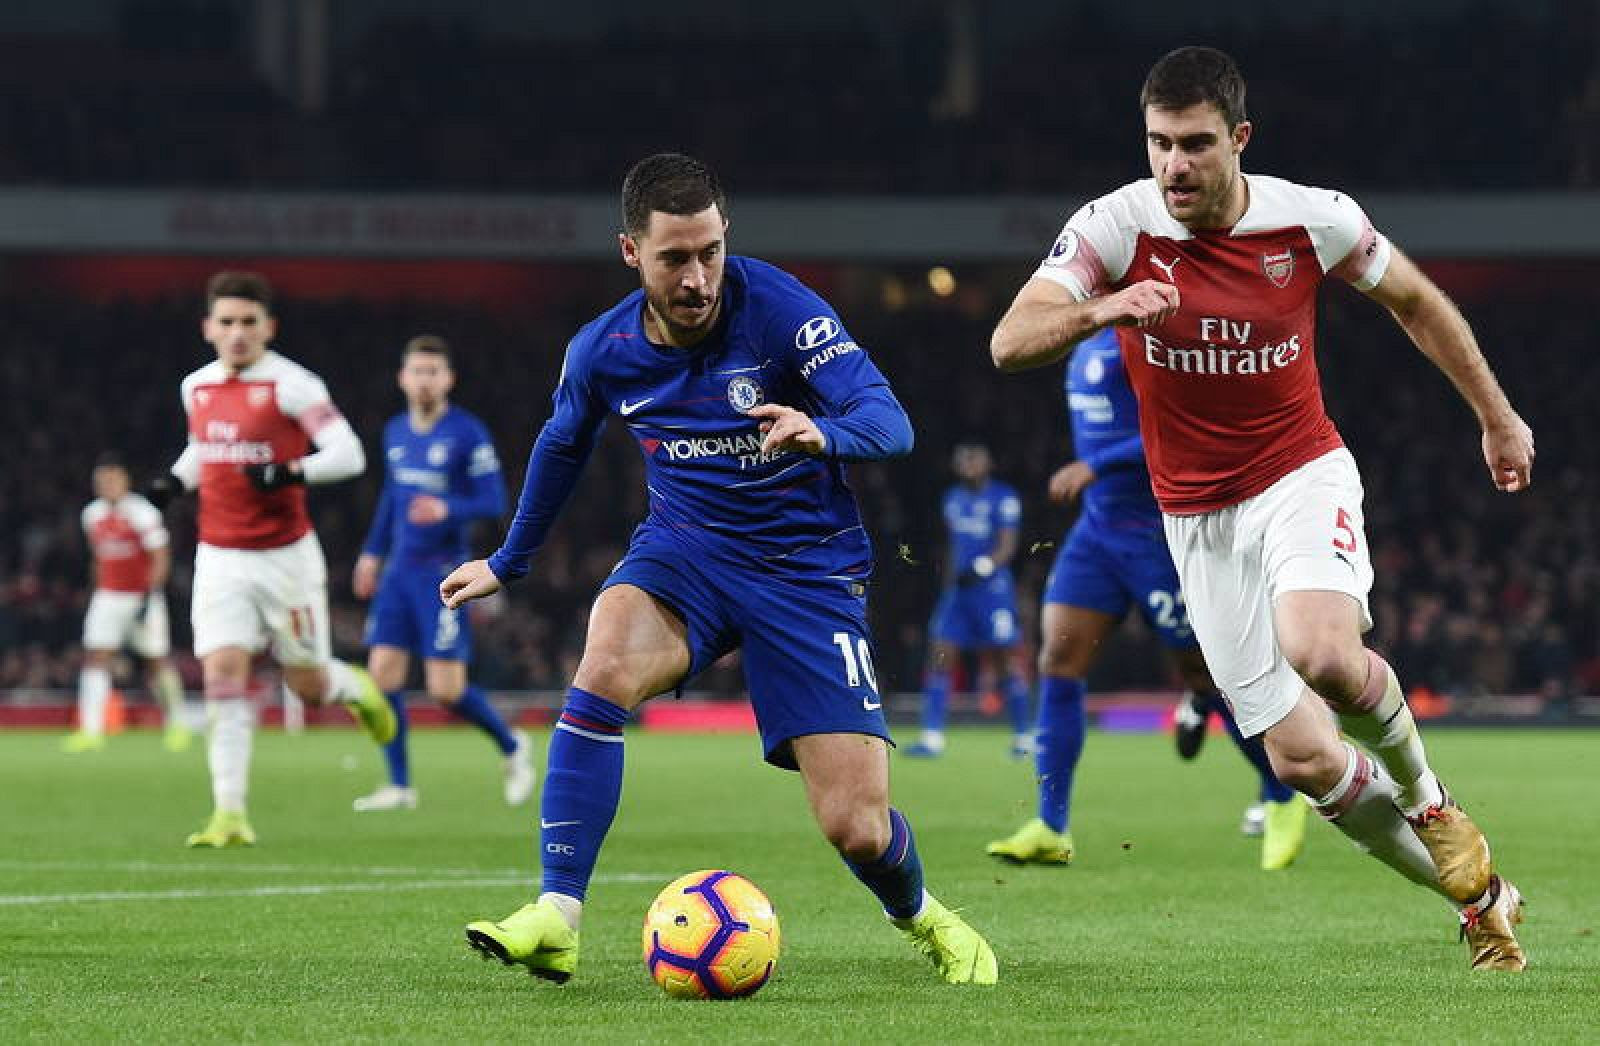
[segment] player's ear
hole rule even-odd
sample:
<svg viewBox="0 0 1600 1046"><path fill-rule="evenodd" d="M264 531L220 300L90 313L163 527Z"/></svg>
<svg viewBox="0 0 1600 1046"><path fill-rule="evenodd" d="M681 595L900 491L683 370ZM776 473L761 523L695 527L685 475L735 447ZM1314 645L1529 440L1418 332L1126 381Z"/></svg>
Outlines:
<svg viewBox="0 0 1600 1046"><path fill-rule="evenodd" d="M1253 126L1249 120L1242 120L1232 131L1233 150L1236 155L1242 153L1251 137L1253 130Z"/></svg>
<svg viewBox="0 0 1600 1046"><path fill-rule="evenodd" d="M625 232L618 235L619 246L623 260L629 267L637 269L640 265L640 252L637 242Z"/></svg>

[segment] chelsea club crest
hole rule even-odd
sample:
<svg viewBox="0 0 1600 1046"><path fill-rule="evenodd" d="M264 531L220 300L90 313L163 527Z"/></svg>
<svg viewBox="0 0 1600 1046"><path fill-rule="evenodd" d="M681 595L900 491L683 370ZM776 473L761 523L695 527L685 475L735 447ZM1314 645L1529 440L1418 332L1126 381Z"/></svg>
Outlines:
<svg viewBox="0 0 1600 1046"><path fill-rule="evenodd" d="M727 395L730 403L738 412L745 413L764 401L764 394L759 384L747 376L740 375L733 378L728 384Z"/></svg>

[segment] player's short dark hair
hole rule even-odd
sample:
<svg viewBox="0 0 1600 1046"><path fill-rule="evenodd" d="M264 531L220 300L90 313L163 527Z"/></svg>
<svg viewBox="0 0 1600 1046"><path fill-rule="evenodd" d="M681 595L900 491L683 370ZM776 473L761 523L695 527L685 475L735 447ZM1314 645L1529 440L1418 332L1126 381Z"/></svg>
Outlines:
<svg viewBox="0 0 1600 1046"><path fill-rule="evenodd" d="M1140 94L1141 110L1151 107L1166 110L1179 110L1203 103L1210 103L1218 109L1230 131L1246 119L1246 84L1234 60L1226 53L1211 47L1190 46L1173 50L1164 56L1151 68Z"/></svg>
<svg viewBox="0 0 1600 1046"><path fill-rule="evenodd" d="M444 338L429 334L422 334L414 337L407 341L402 352L402 363L413 354L424 354L440 357L448 365L453 366L453 355L449 344Z"/></svg>
<svg viewBox="0 0 1600 1046"><path fill-rule="evenodd" d="M126 459L118 452L109 450L99 453L95 459L94 465L95 469L104 468L119 468L127 471Z"/></svg>
<svg viewBox="0 0 1600 1046"><path fill-rule="evenodd" d="M266 311L271 312L273 303L273 290L268 280L258 273L239 271L221 271L212 275L207 284L207 305L208 311L219 298L238 298L253 301L261 305Z"/></svg>
<svg viewBox="0 0 1600 1046"><path fill-rule="evenodd" d="M625 231L631 236L640 236L648 230L652 213L659 212L680 216L696 214L714 205L725 219L727 211L724 194L715 173L697 159L679 153L660 153L645 158L634 165L625 176L622 188L622 208Z"/></svg>

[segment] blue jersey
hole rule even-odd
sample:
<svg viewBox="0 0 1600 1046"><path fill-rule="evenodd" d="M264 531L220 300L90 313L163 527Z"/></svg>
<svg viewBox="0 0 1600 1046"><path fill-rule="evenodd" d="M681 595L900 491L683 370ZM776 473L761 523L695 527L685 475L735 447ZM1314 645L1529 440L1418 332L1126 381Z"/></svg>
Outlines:
<svg viewBox="0 0 1600 1046"><path fill-rule="evenodd" d="M755 567L767 573L861 579L870 573L873 554L853 495L846 484L845 462L902 455L912 448L911 425L882 375L827 303L792 276L755 258L727 258L717 328L686 350L653 343L644 333L644 291L636 291L583 328L569 344L551 415L535 444L516 518L502 548L490 558L490 567L503 581L521 577L575 483L606 417L616 414L637 443L645 463L650 509L634 536L634 545L665 543L687 554ZM790 406L811 416L826 440L822 454L762 453L759 421L746 413L763 402Z"/></svg>
<svg viewBox="0 0 1600 1046"><path fill-rule="evenodd" d="M489 433L477 416L451 405L427 432L416 432L406 411L386 423L383 440L386 475L380 499L363 551L396 562L412 564L456 564L468 557L467 528L475 520L496 518L504 512L506 497L504 479ZM412 497L425 494L444 499L449 511L446 520L431 524L410 523L406 512Z"/></svg>
<svg viewBox="0 0 1600 1046"><path fill-rule="evenodd" d="M1065 384L1075 456L1093 468L1097 478L1083 490L1083 517L1093 525L1116 529L1142 529L1160 526L1160 513L1153 494L1140 433L1136 399L1128 382L1115 332L1107 329L1078 344L1066 369Z"/></svg>
<svg viewBox="0 0 1600 1046"><path fill-rule="evenodd" d="M954 485L945 493L942 504L942 513L949 535L947 586L955 584L979 556L994 556L1002 531L1015 529L1020 525L1021 502L1013 487L990 478L982 487L975 489L964 483ZM993 578L1009 580L1011 576L1009 565L996 571Z"/></svg>

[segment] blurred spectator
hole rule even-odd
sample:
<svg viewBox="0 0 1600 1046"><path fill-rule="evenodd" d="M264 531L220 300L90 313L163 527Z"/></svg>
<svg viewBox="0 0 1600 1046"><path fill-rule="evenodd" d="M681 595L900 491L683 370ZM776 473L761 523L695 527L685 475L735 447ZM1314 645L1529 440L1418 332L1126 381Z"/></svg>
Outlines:
<svg viewBox="0 0 1600 1046"><path fill-rule="evenodd" d="M1380 310L1342 290L1330 294L1319 345L1330 411L1364 467L1368 529L1376 570L1373 644L1393 657L1404 679L1443 694L1537 693L1556 703L1600 688L1600 491L1586 460L1600 384L1583 303L1491 300L1466 311L1540 442L1535 484L1528 494L1503 496L1489 484L1471 418L1446 383ZM93 458L103 449L120 449L141 479L168 467L183 443L178 381L208 355L196 334L194 301L94 305L38 296L0 300L0 405L13 436L0 449L0 653L0 688L73 685L87 575L76 515ZM977 433L994 449L998 474L1019 487L1026 501L1018 575L1025 602L1025 635L1036 635L1034 602L1069 515L1045 502L1043 482L1068 453L1058 370L1017 378L993 373L986 340L1001 303L975 278L951 298L878 299L888 275L874 272L830 293L856 338L873 352L918 426L918 446L911 459L850 468L880 553L872 604L884 689L911 690L919 685L924 623L938 586L938 500L950 446ZM459 399L489 423L515 488L556 379L562 347L577 324L611 303L609 277L596 277L593 298L523 316L444 306L287 303L280 312L285 350L324 376L354 425L371 442L400 403L392 382L398 345L421 329L440 333L461 349ZM612 426L531 576L503 597L474 608L480 679L491 688L563 688L575 667L593 594L622 551L645 506L638 450L620 427ZM359 644L364 610L349 597L348 575L376 496L377 470L355 484L312 493L312 505L330 562L336 645L347 655ZM1169 686L1149 636L1129 627L1097 671L1097 689ZM181 500L168 514L176 544L173 589L175 646L186 646L193 503ZM736 691L739 677L729 662L702 677L709 689ZM1016 273L996 269L989 285L1013 287ZM478 547L487 552L501 532L487 527ZM1541 316L1538 337L1526 337L1528 316Z"/></svg>

